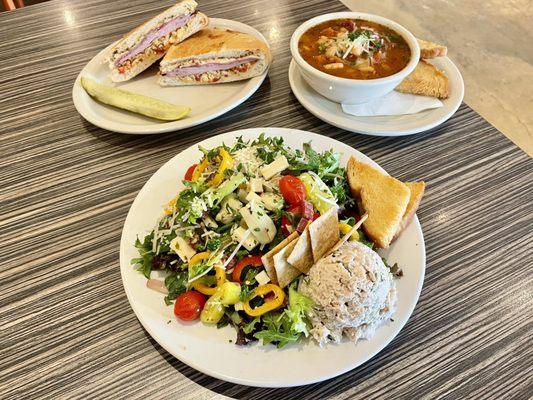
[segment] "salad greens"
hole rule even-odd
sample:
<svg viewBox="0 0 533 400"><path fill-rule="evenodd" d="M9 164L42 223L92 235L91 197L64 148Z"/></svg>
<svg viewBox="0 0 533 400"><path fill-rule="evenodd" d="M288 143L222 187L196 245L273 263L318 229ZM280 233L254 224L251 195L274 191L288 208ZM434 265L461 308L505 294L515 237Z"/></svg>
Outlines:
<svg viewBox="0 0 533 400"><path fill-rule="evenodd" d="M231 147L224 144L212 149L199 148L203 155L199 163L191 167L183 182L185 187L168 203L154 229L142 239L137 238L135 245L139 254L131 263L150 281L152 271L159 270L165 275L164 284L167 292L164 301L169 305L183 296L193 295L203 297L207 302L200 314L192 316L220 328L229 324L238 331L236 344L245 344L257 340L280 347L299 341L310 334L309 316L314 306L313 301L298 291L299 277L286 287L277 286L277 280L266 272L261 256L267 253L292 233L332 207L338 207L340 214L347 213L343 223L353 226L354 202L350 194L345 168L340 166L340 155L331 150L320 153L313 149L310 143L304 144L301 150L288 148L281 137L268 137L263 134L251 142L239 137ZM282 185L284 178L296 179L302 187ZM174 312L179 316L180 303L176 301ZM368 241L360 230L360 241Z"/></svg>

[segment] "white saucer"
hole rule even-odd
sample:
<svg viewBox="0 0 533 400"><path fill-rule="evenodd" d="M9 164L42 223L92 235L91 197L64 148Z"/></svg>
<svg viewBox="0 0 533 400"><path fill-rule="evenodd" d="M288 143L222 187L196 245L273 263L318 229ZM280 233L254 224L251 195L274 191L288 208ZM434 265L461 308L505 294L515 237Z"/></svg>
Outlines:
<svg viewBox="0 0 533 400"><path fill-rule="evenodd" d="M257 77L246 80L222 84L173 87L161 87L157 82L158 62L139 75L124 83L114 84L108 79L109 69L104 60L106 48L91 60L80 73L74 84L72 95L76 109L86 120L101 128L116 132L134 134L154 134L185 129L211 120L238 106L250 97L259 87L267 75L268 71ZM176 104L189 106L192 110L188 116L178 121L166 122L160 121L122 110L97 102L90 97L80 85L80 76L87 76L100 82ZM249 34L267 43L266 39L257 30L240 22L216 18L210 18L209 27L225 28Z"/></svg>
<svg viewBox="0 0 533 400"><path fill-rule="evenodd" d="M464 84L460 72L450 59L446 57L441 57L429 61L448 76L450 83L450 98L443 100L444 107L420 112L416 114L395 116L356 117L343 112L340 104L330 101L316 92L304 81L294 60L291 60L289 71L289 80L292 91L297 99L307 110L320 119L332 125L348 131L375 136L400 136L413 134L425 131L440 125L452 116L460 106L464 96Z"/></svg>

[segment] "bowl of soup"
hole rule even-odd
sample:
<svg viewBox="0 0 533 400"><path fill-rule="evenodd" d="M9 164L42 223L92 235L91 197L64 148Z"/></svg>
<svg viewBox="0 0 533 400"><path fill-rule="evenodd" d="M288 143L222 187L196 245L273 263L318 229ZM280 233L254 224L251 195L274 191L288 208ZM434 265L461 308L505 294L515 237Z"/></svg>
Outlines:
<svg viewBox="0 0 533 400"><path fill-rule="evenodd" d="M290 45L292 55L305 81L316 91L325 97L337 103L354 104L364 103L383 96L390 92L408 75L415 69L421 54L417 40L409 31L397 23L382 17L371 14L354 12L341 12L322 15L311 19L299 26L292 35Z"/></svg>

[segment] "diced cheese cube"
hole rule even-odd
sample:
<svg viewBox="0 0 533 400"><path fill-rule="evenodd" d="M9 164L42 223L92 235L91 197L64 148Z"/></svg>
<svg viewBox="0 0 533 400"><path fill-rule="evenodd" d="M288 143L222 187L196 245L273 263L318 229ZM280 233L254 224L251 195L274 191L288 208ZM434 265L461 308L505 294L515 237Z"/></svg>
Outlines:
<svg viewBox="0 0 533 400"><path fill-rule="evenodd" d="M246 229L243 229L245 228L239 226L233 230L231 234L232 240L239 243L242 241L246 234ZM246 249L250 251L255 247L257 246L258 242L252 234L248 234L248 236L245 241L244 239L243 245Z"/></svg>
<svg viewBox="0 0 533 400"><path fill-rule="evenodd" d="M250 190L253 192L259 193L263 192L263 183L262 179L258 178L252 178L250 181Z"/></svg>
<svg viewBox="0 0 533 400"><path fill-rule="evenodd" d="M242 302L238 302L234 305L234 309L237 311L242 311L244 310L243 305L243 303Z"/></svg>
<svg viewBox="0 0 533 400"><path fill-rule="evenodd" d="M243 189L239 189L237 193L238 199L243 202L246 202L246 196L249 194Z"/></svg>
<svg viewBox="0 0 533 400"><path fill-rule="evenodd" d="M265 271L261 271L260 273L255 276L255 280L257 281L259 285L264 285L271 281L269 277Z"/></svg>
<svg viewBox="0 0 533 400"><path fill-rule="evenodd" d="M282 208L283 206L283 201L282 197L272 192L268 192L266 193L262 193L260 197L262 203L265 207L267 209L271 211L274 211Z"/></svg>
<svg viewBox="0 0 533 400"><path fill-rule="evenodd" d="M187 262L197 253L188 243L184 238L178 236L172 240L169 245L172 250L178 255L183 262Z"/></svg>
<svg viewBox="0 0 533 400"><path fill-rule="evenodd" d="M250 230L259 243L266 244L270 243L275 237L277 230L275 225L262 206L261 203L252 202L239 211L243 219Z"/></svg>
<svg viewBox="0 0 533 400"><path fill-rule="evenodd" d="M284 170L289 167L289 164L285 156L280 156L277 158L271 163L261 169L261 173L266 180L268 180L274 176L275 175L282 172Z"/></svg>
<svg viewBox="0 0 533 400"><path fill-rule="evenodd" d="M246 199L250 204L252 201L259 204L263 204L262 203L261 197L254 192L250 191L246 197Z"/></svg>

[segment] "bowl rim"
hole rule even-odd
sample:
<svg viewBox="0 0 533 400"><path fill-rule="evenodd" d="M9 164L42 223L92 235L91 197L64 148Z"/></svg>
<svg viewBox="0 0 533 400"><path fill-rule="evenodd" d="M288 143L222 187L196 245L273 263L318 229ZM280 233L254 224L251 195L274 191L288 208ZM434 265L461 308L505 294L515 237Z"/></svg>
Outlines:
<svg viewBox="0 0 533 400"><path fill-rule="evenodd" d="M336 83L354 85L372 85L385 84L389 82L403 79L415 69L420 57L420 48L418 42L413 34L403 26L396 22L387 18L374 14L352 11L345 11L318 15L304 22L296 28L291 37L290 42L290 48L292 56L295 60L299 67L316 76L330 80ZM298 48L298 43L302 34L312 27L320 23L331 20L344 18L357 19L365 19L369 21L378 23L391 29L402 36L407 43L411 51L411 58L405 67L396 73L385 77L373 79L356 79L339 77L328 74L310 65L300 54Z"/></svg>

